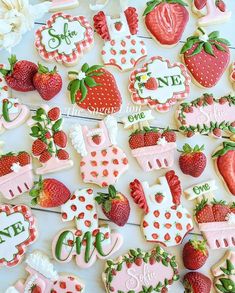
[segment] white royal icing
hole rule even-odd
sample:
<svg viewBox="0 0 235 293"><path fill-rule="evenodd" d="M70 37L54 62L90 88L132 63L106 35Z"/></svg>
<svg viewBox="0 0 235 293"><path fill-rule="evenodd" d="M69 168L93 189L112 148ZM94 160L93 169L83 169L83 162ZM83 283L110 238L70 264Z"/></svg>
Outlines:
<svg viewBox="0 0 235 293"><path fill-rule="evenodd" d="M108 131L110 140L113 145L117 145L117 141L116 141L118 129L117 124L117 120L112 116L107 116L104 120L104 122Z"/></svg>
<svg viewBox="0 0 235 293"><path fill-rule="evenodd" d="M21 293L19 291L12 286L8 288L7 289L5 292L6 293Z"/></svg>
<svg viewBox="0 0 235 293"><path fill-rule="evenodd" d="M13 163L11 167L11 169L14 173L18 173L22 167L21 167L19 162L15 163Z"/></svg>
<svg viewBox="0 0 235 293"><path fill-rule="evenodd" d="M71 128L69 136L70 136L72 143L77 152L81 154L81 156L86 156L88 154L87 151L83 136L82 129L81 125L77 124Z"/></svg>

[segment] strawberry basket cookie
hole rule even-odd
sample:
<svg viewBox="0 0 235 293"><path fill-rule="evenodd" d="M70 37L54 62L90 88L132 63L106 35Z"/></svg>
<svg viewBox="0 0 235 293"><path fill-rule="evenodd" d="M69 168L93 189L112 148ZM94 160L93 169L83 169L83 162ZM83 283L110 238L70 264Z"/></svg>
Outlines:
<svg viewBox="0 0 235 293"><path fill-rule="evenodd" d="M146 241L155 242L160 243L165 246L172 246L179 245L183 240L187 233L193 229L193 225L191 217L187 210L181 205L180 199L182 191L180 182L178 177L173 170L167 172L164 176L158 178L158 183L150 187L148 182L141 182L137 179L130 183L131 196L136 204L144 211L144 216L141 225Z"/></svg>
<svg viewBox="0 0 235 293"><path fill-rule="evenodd" d="M234 203L228 204L224 201L221 200L219 201L214 198L213 191L217 189L214 179L210 181L203 182L190 187L186 190L184 192L186 196L190 201L196 199L197 203L195 210L195 220L198 224L199 229L202 233L204 237L207 241L209 248L214 249L227 248L231 247L235 247L235 228Z"/></svg>
<svg viewBox="0 0 235 293"><path fill-rule="evenodd" d="M187 38L187 40L181 50L182 59L193 78L194 83L199 86L205 88L209 88L214 87L218 83L222 76L228 66L230 59L229 41L219 36L219 31L212 32L208 35L200 28L199 28L196 35Z"/></svg>
<svg viewBox="0 0 235 293"><path fill-rule="evenodd" d="M117 145L117 122L113 116L107 116L104 120L99 122L99 126L96 128L90 129L86 126L82 126L78 124L72 127L70 133L70 137L73 145L77 152L80 153L82 158L80 164L80 168L82 179L85 183L93 183L103 187L116 183L120 176L127 171L128 167L129 167L128 160L124 152Z"/></svg>
<svg viewBox="0 0 235 293"><path fill-rule="evenodd" d="M65 132L61 129L63 121L59 107L50 108L46 105L37 110L36 113L28 123L31 127L31 131L30 135L35 139L32 145L32 150L33 156L37 158L42 165L42 166L36 169L36 174L40 175L55 172L69 168L73 167L73 161L69 159L69 154L65 149L67 145L67 136Z"/></svg>
<svg viewBox="0 0 235 293"><path fill-rule="evenodd" d="M13 199L22 194L29 191L33 185L33 173L32 160L30 156L27 152L23 151L22 152L14 153L12 152L0 155L0 192L5 198L9 200Z"/></svg>
<svg viewBox="0 0 235 293"><path fill-rule="evenodd" d="M153 36L154 40L161 45L165 47L172 47L176 45L180 40L187 24L189 19L189 14L186 8L187 4L181 0L173 0L175 1L167 0L152 0L147 2L147 6L143 14L146 27L149 33Z"/></svg>
<svg viewBox="0 0 235 293"><path fill-rule="evenodd" d="M129 115L128 117L123 119L125 129L126 127L132 127L133 131L129 139L129 145L131 149L132 156L136 158L141 168L146 172L157 170L163 168L168 168L172 166L174 162L174 154L177 147L176 142L176 133L168 128L163 130L149 126L148 120L153 119L150 111L144 111L138 113Z"/></svg>
<svg viewBox="0 0 235 293"><path fill-rule="evenodd" d="M15 285L8 288L4 293L21 293L25 292L40 293L46 293L51 292L55 293L58 292L63 293L72 292L83 293L85 286L78 277L71 274L58 274L48 256L44 254L40 251L34 251L33 253L29 254L25 261L26 265L25 271L26 270L28 274L27 279L17 281Z"/></svg>
<svg viewBox="0 0 235 293"><path fill-rule="evenodd" d="M37 50L40 56L46 61L55 61L64 65L69 66L74 66L79 60L86 51L90 48L94 41L92 28L84 16L76 16L76 17L59 12L51 16L46 25L44 25L36 31L36 35L35 44Z"/></svg>
<svg viewBox="0 0 235 293"><path fill-rule="evenodd" d="M182 100L188 97L190 90L190 85L191 79L187 72L186 68L183 64L178 62L172 63L167 59L158 56L151 58L142 68L134 70L131 74L130 79L129 90L131 94L131 98L134 103L138 105L147 105L151 108L156 110L160 112L164 112L169 111L170 107L176 103L177 101Z"/></svg>
<svg viewBox="0 0 235 293"><path fill-rule="evenodd" d="M81 68L81 71L79 72L73 70L68 73L69 79L71 80L67 87L69 91L72 104L76 103L80 107L90 112L95 114L99 113L107 115L108 114L112 114L117 112L120 110L122 103L122 98L115 80L114 76L110 72L99 65L94 65L90 67L86 62Z"/></svg>
<svg viewBox="0 0 235 293"><path fill-rule="evenodd" d="M103 61L105 65L110 65L116 67L121 71L125 71L133 69L140 61L146 57L147 51L144 42L137 37L136 35L138 31L138 15L135 7L122 7L122 11L119 18L113 18L107 15L107 17L103 11L101 11L94 16L94 26L97 32L105 42L104 46L101 53Z"/></svg>

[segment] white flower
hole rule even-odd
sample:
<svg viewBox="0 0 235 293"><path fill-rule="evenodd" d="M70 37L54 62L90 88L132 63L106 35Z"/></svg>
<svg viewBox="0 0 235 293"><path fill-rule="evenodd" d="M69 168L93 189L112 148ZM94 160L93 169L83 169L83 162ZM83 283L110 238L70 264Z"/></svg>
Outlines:
<svg viewBox="0 0 235 293"><path fill-rule="evenodd" d="M86 77L86 76L85 72L81 71L80 71L77 77L77 79L81 81L82 80Z"/></svg>
<svg viewBox="0 0 235 293"><path fill-rule="evenodd" d="M14 173L18 173L22 167L21 167L19 162L17 163L13 163L11 167L11 169Z"/></svg>
<svg viewBox="0 0 235 293"><path fill-rule="evenodd" d="M159 138L157 142L157 145L163 145L167 144L167 142L165 138L166 137L161 137L163 138Z"/></svg>
<svg viewBox="0 0 235 293"><path fill-rule="evenodd" d="M204 42L207 42L209 38L207 34L202 34L204 35L199 36L199 39Z"/></svg>

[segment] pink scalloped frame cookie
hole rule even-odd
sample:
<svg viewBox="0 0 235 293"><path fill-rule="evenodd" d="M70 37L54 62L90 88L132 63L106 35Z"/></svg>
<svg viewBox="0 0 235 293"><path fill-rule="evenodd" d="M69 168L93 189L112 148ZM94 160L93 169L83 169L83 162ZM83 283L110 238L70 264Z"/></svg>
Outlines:
<svg viewBox="0 0 235 293"><path fill-rule="evenodd" d="M191 79L188 73L186 67L182 63L178 62L171 63L169 60L164 58L160 56L153 56L147 63L146 62L142 68L134 70L131 74L130 79L129 89L133 103L144 106L147 105L151 108L156 110L160 112L165 112L169 111L170 107L178 101L182 100L188 97L190 90L190 85ZM155 72L155 67L158 72ZM151 68L153 65L153 69Z"/></svg>
<svg viewBox="0 0 235 293"><path fill-rule="evenodd" d="M46 25L44 25L36 31L36 35L35 44L37 50L39 54L44 60L49 61L55 61L63 64L68 66L72 66L76 64L83 55L84 52L90 48L94 41L93 33L93 29L84 16L73 16L59 12L51 16ZM58 29L64 24L63 32ZM71 23L71 31L69 25ZM59 32L55 33L56 29ZM83 33L83 38L80 37Z"/></svg>

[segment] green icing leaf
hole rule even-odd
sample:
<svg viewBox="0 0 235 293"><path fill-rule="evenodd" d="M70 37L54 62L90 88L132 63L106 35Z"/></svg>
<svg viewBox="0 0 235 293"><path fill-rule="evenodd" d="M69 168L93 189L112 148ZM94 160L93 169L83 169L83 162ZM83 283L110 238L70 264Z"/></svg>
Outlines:
<svg viewBox="0 0 235 293"><path fill-rule="evenodd" d="M214 54L212 46L209 42L205 42L203 47L204 47L206 53L212 55L210 56L214 56Z"/></svg>

